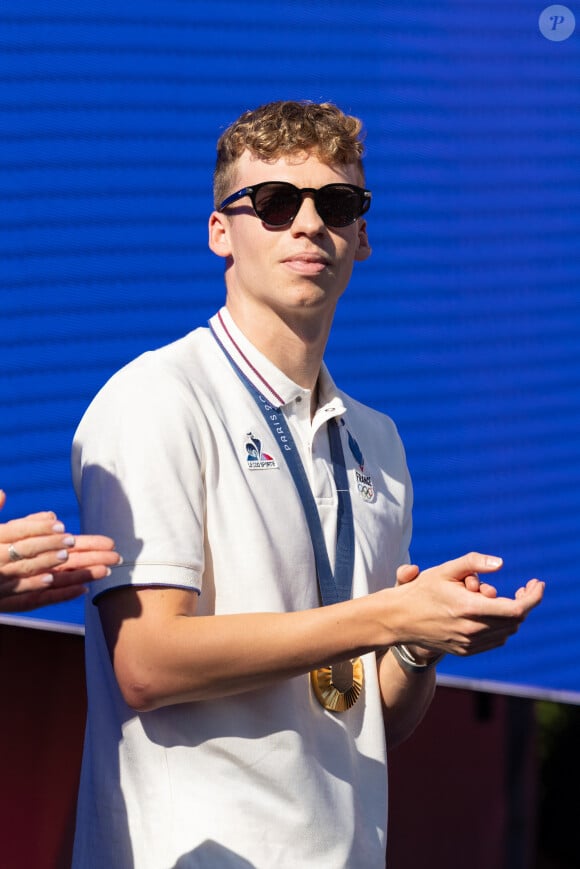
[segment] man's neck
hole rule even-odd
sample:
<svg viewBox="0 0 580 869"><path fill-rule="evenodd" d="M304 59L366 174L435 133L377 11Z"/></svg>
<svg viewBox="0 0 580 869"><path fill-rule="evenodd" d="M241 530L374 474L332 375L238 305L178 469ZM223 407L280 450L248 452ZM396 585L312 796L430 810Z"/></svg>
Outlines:
<svg viewBox="0 0 580 869"><path fill-rule="evenodd" d="M229 312L237 326L254 346L288 377L303 388L311 390L314 398L316 394L316 387L332 319L327 323L319 317L308 317L300 315L292 318L285 317L269 309L249 309L237 305L228 299L226 303Z"/></svg>

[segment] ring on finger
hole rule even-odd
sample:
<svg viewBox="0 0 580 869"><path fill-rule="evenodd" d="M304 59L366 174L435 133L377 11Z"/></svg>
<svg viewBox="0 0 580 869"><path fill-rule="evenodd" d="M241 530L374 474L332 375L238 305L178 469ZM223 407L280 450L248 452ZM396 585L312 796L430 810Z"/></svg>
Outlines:
<svg viewBox="0 0 580 869"><path fill-rule="evenodd" d="M16 549L12 543L8 545L8 555L11 562L15 562L23 559L25 557L19 553Z"/></svg>

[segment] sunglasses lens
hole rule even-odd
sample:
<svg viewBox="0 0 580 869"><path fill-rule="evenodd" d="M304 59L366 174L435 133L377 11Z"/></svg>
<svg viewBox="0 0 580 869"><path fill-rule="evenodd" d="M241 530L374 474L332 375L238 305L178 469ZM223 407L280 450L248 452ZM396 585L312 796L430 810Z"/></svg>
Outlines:
<svg viewBox="0 0 580 869"><path fill-rule="evenodd" d="M317 191L316 202L317 209L325 224L332 227L345 227L355 222L364 211L362 195L356 190L348 186L330 185Z"/></svg>
<svg viewBox="0 0 580 869"><path fill-rule="evenodd" d="M255 194L254 208L259 218L266 224L270 226L283 226L291 223L298 212L301 200L300 191L290 184L265 183Z"/></svg>

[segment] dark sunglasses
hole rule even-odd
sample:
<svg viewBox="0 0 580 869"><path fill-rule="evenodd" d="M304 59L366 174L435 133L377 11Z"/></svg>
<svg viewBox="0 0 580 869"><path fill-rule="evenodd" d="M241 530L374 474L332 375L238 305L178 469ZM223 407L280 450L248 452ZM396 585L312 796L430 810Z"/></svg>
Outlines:
<svg viewBox="0 0 580 869"><path fill-rule="evenodd" d="M267 181L243 188L224 199L217 210L221 212L228 206L246 196L250 197L254 211L263 223L270 227L281 227L292 223L301 208L305 194L312 194L317 212L327 226L337 228L345 227L353 223L369 209L371 201L371 192L355 185L343 183L328 184L318 189L310 188L299 188L288 182Z"/></svg>

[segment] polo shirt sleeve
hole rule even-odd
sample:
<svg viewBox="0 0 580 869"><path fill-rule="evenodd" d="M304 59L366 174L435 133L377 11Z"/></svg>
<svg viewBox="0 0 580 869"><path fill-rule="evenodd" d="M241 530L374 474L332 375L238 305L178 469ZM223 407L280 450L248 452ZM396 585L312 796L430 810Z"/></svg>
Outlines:
<svg viewBox="0 0 580 869"><path fill-rule="evenodd" d="M93 600L110 589L127 586L163 585L200 591L204 564L204 465L197 422L197 405L191 385L153 352L140 357L116 374L93 400L78 428L73 443L73 480L80 508L83 533L98 533L112 536L124 563L113 569L111 576L92 585Z"/></svg>
<svg viewBox="0 0 580 869"><path fill-rule="evenodd" d="M413 525L413 489L411 477L404 456L404 449L403 451L404 475L403 523L400 548L398 561L398 565L411 563L410 548L411 544Z"/></svg>

